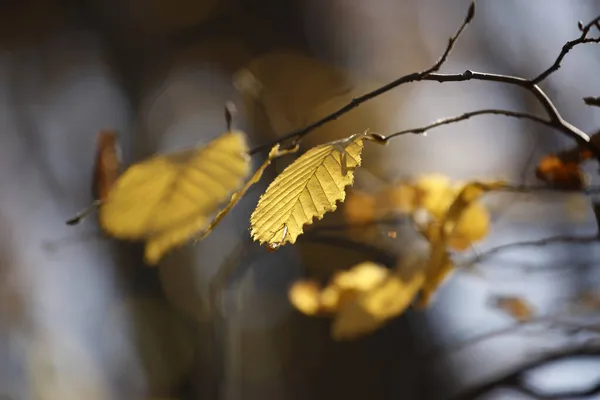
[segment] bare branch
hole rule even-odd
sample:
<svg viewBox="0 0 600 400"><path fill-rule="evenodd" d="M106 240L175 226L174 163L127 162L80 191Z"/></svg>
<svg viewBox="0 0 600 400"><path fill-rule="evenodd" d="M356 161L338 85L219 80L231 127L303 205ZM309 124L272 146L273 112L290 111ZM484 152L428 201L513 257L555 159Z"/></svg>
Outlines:
<svg viewBox="0 0 600 400"><path fill-rule="evenodd" d="M558 56L552 65L536 77L531 80L531 83L538 84L560 68L562 62L565 57L572 49L578 45L588 43L600 43L600 37L596 38L589 38L588 36L591 28L595 26L598 27L598 23L600 22L600 15L583 27L580 22L579 24L581 32L581 36L564 44Z"/></svg>
<svg viewBox="0 0 600 400"><path fill-rule="evenodd" d="M416 128L408 129L391 134L381 138L382 140L386 141L397 136L408 134L423 134L432 129L442 126L466 120L476 116L485 115L503 115L508 117L531 120L541 124L553 127L553 124L549 121L534 115L525 113L499 109L483 109L470 112L467 112L458 116L451 117L438 120L428 125Z"/></svg>
<svg viewBox="0 0 600 400"><path fill-rule="evenodd" d="M270 143L259 146L251 150L250 153L252 155L271 148L275 145L286 141L292 139L298 140L312 131L338 118L362 104L403 84L411 82L420 81L426 76L439 70L453 49L460 36L466 27L473 19L475 10L474 0L469 7L465 19L459 28L450 39L441 57L436 61L434 65L420 72L408 74L389 83L377 89L355 98L349 103L321 119L303 128L291 132Z"/></svg>
<svg viewBox="0 0 600 400"><path fill-rule="evenodd" d="M473 20L475 8L472 1L463 23L450 39L442 55L430 68L403 76L377 89L355 98L344 106L321 119L299 130L293 131L270 143L262 145L252 150L249 154L254 154L270 148L276 144L292 139L299 140L312 131L336 119L364 103L403 84L421 81L454 82L461 82L473 80L503 83L520 87L532 93L543 107L547 114L548 120L533 115L504 110L483 110L473 113L468 113L443 121L439 121L428 127L417 128L393 134L387 137L376 135L377 141L385 141L393 137L399 136L403 133L410 133L421 132L442 125L465 120L476 115L491 114L498 114L511 117L528 119L555 128L576 141L579 146L590 151L600 165L600 150L591 140L590 136L563 118L552 101L542 89L536 84L559 68L560 64L570 49L581 43L600 43L600 38L596 39L587 37L591 28L599 25L600 17L584 26L580 26L582 33L581 37L567 43L555 63L540 75L532 80L514 76L476 72L468 70L459 74L441 74L437 72L445 62L465 28Z"/></svg>
<svg viewBox="0 0 600 400"><path fill-rule="evenodd" d="M547 113L551 125L566 135L577 141L580 146L589 150L600 164L600 150L591 141L590 136L564 119L548 96L538 86L523 78L506 75L483 73L468 70L461 74L430 74L421 80L433 80L441 83L446 82L459 82L473 80L505 83L520 87L529 91L534 94Z"/></svg>
<svg viewBox="0 0 600 400"><path fill-rule="evenodd" d="M600 238L597 234L590 236L568 236L560 235L537 240L519 242L506 244L498 246L476 256L471 260L461 265L461 267L468 268L487 259L500 252L514 248L527 247L541 247L554 244L566 243L583 245L596 244L600 244Z"/></svg>

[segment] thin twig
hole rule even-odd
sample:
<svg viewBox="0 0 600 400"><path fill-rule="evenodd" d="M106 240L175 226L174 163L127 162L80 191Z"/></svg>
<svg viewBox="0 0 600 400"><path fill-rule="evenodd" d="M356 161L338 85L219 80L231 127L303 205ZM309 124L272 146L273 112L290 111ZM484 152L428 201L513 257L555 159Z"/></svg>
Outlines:
<svg viewBox="0 0 600 400"><path fill-rule="evenodd" d="M508 117L531 120L548 126L554 126L551 122L537 116L531 114L499 109L483 109L470 112L467 112L458 116L451 117L438 120L428 125L416 128L403 130L386 136L384 140L388 140L397 136L408 134L422 134L432 129L442 126L466 120L476 116L485 115L503 115Z"/></svg>
<svg viewBox="0 0 600 400"><path fill-rule="evenodd" d="M515 76L477 72L468 70L458 74L443 74L437 73L449 56L461 34L474 17L474 2L472 2L468 10L467 15L459 28L449 40L445 49L441 56L430 68L403 76L377 89L355 98L339 109L319 120L303 128L291 132L268 144L262 145L252 150L249 154L255 154L290 139L299 140L312 131L336 119L357 107L361 104L406 83L422 81L453 82L461 82L473 80L503 83L520 87L530 92L536 97L548 116L548 120L530 114L501 110L487 110L479 114L469 115L469 113L456 117L450 118L445 123L435 123L433 127L465 120L476 115L489 114L499 114L512 117L529 119L542 124L553 127L576 141L578 145L590 151L600 165L600 150L591 140L590 136L563 118L550 98L536 83L544 79L557 69L569 50L578 44L587 43L598 43L600 39L588 39L587 35L592 27L598 25L597 19L582 27L582 37L568 42L554 64L539 76L531 80ZM386 137L377 135L378 140L384 142L394 137L401 136L400 132ZM424 127L410 130L413 134L415 130L423 132Z"/></svg>
<svg viewBox="0 0 600 400"><path fill-rule="evenodd" d="M503 83L520 87L532 93L536 97L547 113L549 121L543 123L546 125L551 125L566 135L577 141L578 144L591 152L600 164L600 150L591 141L590 136L564 119L559 112L554 104L543 90L538 86L523 78L499 74L493 74L478 72L468 70L460 74L440 74L434 73L422 78L424 80L442 82L460 82L473 80Z"/></svg>
<svg viewBox="0 0 600 400"><path fill-rule="evenodd" d="M269 143L257 147L251 150L250 154L252 155L271 148L275 145L291 139L299 139L316 129L336 119L352 110L360 105L389 91L403 84L411 82L420 81L430 74L438 71L446 60L453 49L461 34L474 17L475 9L475 1L473 1L468 8L467 14L463 22L459 28L449 40L447 46L439 59L430 67L420 72L408 74L393 81L377 89L355 98L350 101L349 103L321 119L303 128L291 132Z"/></svg>
<svg viewBox="0 0 600 400"><path fill-rule="evenodd" d="M469 261L460 265L463 267L468 268L487 259L500 252L514 248L527 247L541 247L553 244L567 243L572 244L578 244L582 245L595 243L600 245L600 240L598 235L586 236L570 236L561 235L535 240L518 242L501 245L479 254Z"/></svg>
<svg viewBox="0 0 600 400"><path fill-rule="evenodd" d="M102 202L101 200L94 200L90 205L65 222L68 225L77 225L94 212L101 206Z"/></svg>
<svg viewBox="0 0 600 400"><path fill-rule="evenodd" d="M535 78L531 79L531 83L537 84L544 80L554 72L558 70L561 66L561 64L566 55L577 45L588 43L600 43L600 38L589 38L588 35L592 27L596 26L600 20L600 15L583 27L580 22L581 36L564 44L558 56L553 64Z"/></svg>

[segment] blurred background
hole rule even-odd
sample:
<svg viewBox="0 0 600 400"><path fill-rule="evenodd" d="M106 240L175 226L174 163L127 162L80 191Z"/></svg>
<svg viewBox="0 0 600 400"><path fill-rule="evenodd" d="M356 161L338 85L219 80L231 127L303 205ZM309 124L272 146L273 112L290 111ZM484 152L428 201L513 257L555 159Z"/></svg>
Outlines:
<svg viewBox="0 0 600 400"><path fill-rule="evenodd" d="M154 154L186 148L212 139L225 131L224 104L231 100L238 109L234 124L248 134L254 147L324 116L354 97L405 74L429 68L466 15L468 0L374 0L367 2L340 0L1 0L0 9L0 399L87 400L114 399L448 399L548 349L590 339L542 327L524 332L505 328L516 324L511 316L490 307L489 298L500 295L526 299L540 316L564 311L565 304L596 289L598 247L577 244L521 248L490 259L474 271L455 274L426 311L410 311L370 336L351 342L332 342L327 320L305 317L290 306L286 290L298 277L321 277L371 257L367 253L308 238L271 254L250 241L247 219L269 179L260 183L205 241L173 251L156 269L143 265L141 246L105 238L92 217L74 228L64 222L92 201L90 189L97 131L111 128L119 132L126 166ZM538 158L572 144L555 132L526 121L486 116L437 129L426 136L403 136L384 147L367 147L355 187L372 193L401 178L438 172L458 180L503 178L518 183L535 183L533 171ZM600 2L481 0L475 16L441 72L458 73L467 69L533 77L551 65L565 42L579 36L577 21L587 22L600 14ZM386 134L479 108L502 108L537 113L542 111L531 95L521 90L487 82L447 83L423 82L401 87L358 108L306 137L303 148L366 130ZM490 199L495 220L492 234L473 251L481 251L500 244L561 234L595 234L596 228L589 200L577 195L511 194ZM584 105L581 97L600 95L600 51L595 45L573 49L560 70L542 84L565 118L589 133L600 128L600 111ZM580 363L564 363L531 378L541 387L563 389L600 380L600 360L587 359ZM398 254L408 251L408 243L390 238L382 227L368 241ZM527 399L508 389L494 391L486 399ZM503 333L457 348L453 344L503 329ZM282 160L266 177L271 178L291 160ZM322 223L336 223L340 213L327 217Z"/></svg>

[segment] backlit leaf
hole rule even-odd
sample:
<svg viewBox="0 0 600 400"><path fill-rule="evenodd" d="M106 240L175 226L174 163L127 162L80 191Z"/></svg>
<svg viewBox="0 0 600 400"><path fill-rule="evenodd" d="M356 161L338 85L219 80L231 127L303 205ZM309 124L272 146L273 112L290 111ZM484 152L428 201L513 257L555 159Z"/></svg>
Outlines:
<svg viewBox="0 0 600 400"><path fill-rule="evenodd" d="M133 165L120 176L99 211L100 224L105 231L116 238L146 241L145 257L148 264L156 264L167 251L183 244L194 235L206 228L221 205L237 189L242 185L251 170L245 134L241 132L228 132L203 146L171 154L154 157L144 162Z"/></svg>
<svg viewBox="0 0 600 400"><path fill-rule="evenodd" d="M474 202L464 209L463 213L458 220L448 240L448 246L453 249L461 251L470 248L473 243L486 237L489 232L491 223L490 215L483 205Z"/></svg>
<svg viewBox="0 0 600 400"><path fill-rule="evenodd" d="M424 277L422 271L413 271L409 276L405 276L399 271L393 271L372 262L367 261L357 265L346 271L342 271L334 275L327 286L323 288L316 282L312 280L304 280L296 282L290 289L289 296L291 302L295 308L307 315L333 315L332 336L338 340L346 340L370 333L390 319L402 314L411 303L423 283Z"/></svg>
<svg viewBox="0 0 600 400"><path fill-rule="evenodd" d="M297 145L290 149L285 149L281 150L279 144L276 144L271 150L267 158L263 163L241 189L235 192L232 196L228 204L219 212L202 232L198 235L198 240L205 238L214 228L231 210L241 199L250 188L253 185L259 181L267 167L270 165L273 160L288 154L296 152L299 148Z"/></svg>
<svg viewBox="0 0 600 400"><path fill-rule="evenodd" d="M417 206L426 210L436 218L443 218L454 199L456 194L456 190L451 184L450 180L446 177L442 175L433 174L423 176L415 182L414 186L417 192L416 197Z"/></svg>
<svg viewBox="0 0 600 400"><path fill-rule="evenodd" d="M364 134L358 134L345 139L317 146L309 150L290 165L271 183L260 199L251 217L251 234L253 239L274 249L287 243L295 243L297 237L303 233L303 226L312 223L314 217L321 219L325 213L336 210L336 203L345 199L345 187L353 183L354 175L353 170L360 166Z"/></svg>
<svg viewBox="0 0 600 400"><path fill-rule="evenodd" d="M449 258L447 249L455 239L455 244L462 248L469 245L471 241L480 239L487 231L489 224L486 213L469 211L474 204L485 192L505 186L503 182L482 183L478 182L471 182L462 187L439 222L435 222L423 232L431 245L431 253L427 264L424 291L419 303L422 307L428 305L434 292L445 279L454 269L454 265ZM476 219L486 218L483 222ZM472 222L469 218L475 218ZM454 236L460 232L460 236Z"/></svg>
<svg viewBox="0 0 600 400"><path fill-rule="evenodd" d="M408 277L402 277L399 273L391 271L381 266L371 263L363 263L358 266L362 279L361 292L357 294L355 300L347 303L339 309L332 326L332 337L337 340L349 340L372 332L381 326L387 321L403 313L412 302L423 283L424 275L420 272L415 273Z"/></svg>
<svg viewBox="0 0 600 400"><path fill-rule="evenodd" d="M311 280L301 280L294 283L288 291L288 297L293 306L301 312L307 315L315 315L321 311L321 288L318 283Z"/></svg>

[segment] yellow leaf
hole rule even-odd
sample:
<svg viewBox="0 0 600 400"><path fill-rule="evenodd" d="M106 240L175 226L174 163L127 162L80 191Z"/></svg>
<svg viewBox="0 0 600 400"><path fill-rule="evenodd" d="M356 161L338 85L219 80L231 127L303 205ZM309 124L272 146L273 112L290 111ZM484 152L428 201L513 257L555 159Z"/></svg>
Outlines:
<svg viewBox="0 0 600 400"><path fill-rule="evenodd" d="M270 165L273 160L288 154L298 151L299 146L297 145L289 149L285 149L281 150L279 144L276 144L271 150L267 158L263 163L241 189L235 192L232 196L228 204L217 214L206 228L198 235L198 240L201 240L206 237L219 222L224 218L246 193L250 188L253 185L259 181L267 167Z"/></svg>
<svg viewBox="0 0 600 400"><path fill-rule="evenodd" d="M335 318L332 329L332 337L337 340L349 340L372 332L384 324L388 320L401 314L406 310L423 284L424 277L421 272L417 272L408 278L403 278L397 273L391 272L383 267L369 262L357 266L362 269L361 274L365 279L363 288L370 287L358 295L355 301L349 302L341 307Z"/></svg>
<svg viewBox="0 0 600 400"><path fill-rule="evenodd" d="M307 315L315 315L321 310L321 289L317 282L310 280L302 280L294 283L289 290L288 295L289 299L293 306L301 312Z"/></svg>
<svg viewBox="0 0 600 400"><path fill-rule="evenodd" d="M342 290L349 291L365 292L373 288L379 284L388 276L389 272L386 268L373 263L369 261L359 264L346 271L337 272L331 282Z"/></svg>
<svg viewBox="0 0 600 400"><path fill-rule="evenodd" d="M488 183L472 182L464 185L452 203L442 221L440 228L441 240L446 241L453 233L457 228L459 222L469 208L476 201L486 192L492 190L501 188L505 186L504 182L497 182ZM472 222L467 217L466 224ZM475 216L480 215L475 211Z"/></svg>
<svg viewBox="0 0 600 400"><path fill-rule="evenodd" d="M478 238L481 234L487 232L488 221L470 221L467 211L485 192L506 186L503 182L482 183L478 182L471 182L463 186L448 208L440 223L436 223L431 230L426 231L425 235L431 244L431 253L427 265L423 295L419 303L421 307L428 305L434 292L454 268L454 266L447 253L447 248L450 244L455 232L464 235L472 235ZM470 212L472 218L481 218L481 211ZM454 244L460 247L466 245L458 239ZM463 216L468 216L463 223Z"/></svg>
<svg viewBox="0 0 600 400"><path fill-rule="evenodd" d="M532 306L527 303L524 299L518 297L508 296L496 296L492 298L492 305L508 314L508 315L521 322L525 322L530 320L534 317L534 312Z"/></svg>
<svg viewBox="0 0 600 400"><path fill-rule="evenodd" d="M417 180L414 186L416 190L417 204L418 207L423 208L436 218L443 218L454 199L456 194L456 189L452 187L449 179L442 175L432 174L430 175L426 175Z"/></svg>
<svg viewBox="0 0 600 400"><path fill-rule="evenodd" d="M448 245L455 250L467 250L473 243L482 239L488 234L491 222L489 214L483 205L478 203L473 203L466 207L457 222L448 240Z"/></svg>
<svg viewBox="0 0 600 400"><path fill-rule="evenodd" d="M388 320L403 313L411 303L424 282L424 276L422 271L411 271L409 278L403 275L406 271L397 270L393 272L386 268L370 261L366 261L355 266L348 270L337 273L323 290L316 281L310 280L302 280L295 283L290 289L288 295L293 306L306 315L335 315L332 331L332 336L338 340L351 339L372 332Z"/></svg>
<svg viewBox="0 0 600 400"><path fill-rule="evenodd" d="M99 220L102 228L112 236L123 239L146 240L145 260L150 264L156 264L168 250L183 244L192 236L208 226L211 216L218 211L220 205L237 189L242 185L251 170L245 133L235 131L227 133L200 147L167 155L154 157L144 162L133 165L119 177L99 211Z"/></svg>
<svg viewBox="0 0 600 400"><path fill-rule="evenodd" d="M314 217L321 219L325 213L336 209L336 202L345 200L345 187L353 183L353 170L360 166L364 134L358 134L345 139L317 146L309 150L284 170L269 186L260 199L251 217L251 234L254 240L268 244L273 250L287 243L294 243L299 235L303 233L303 226L312 223Z"/></svg>

